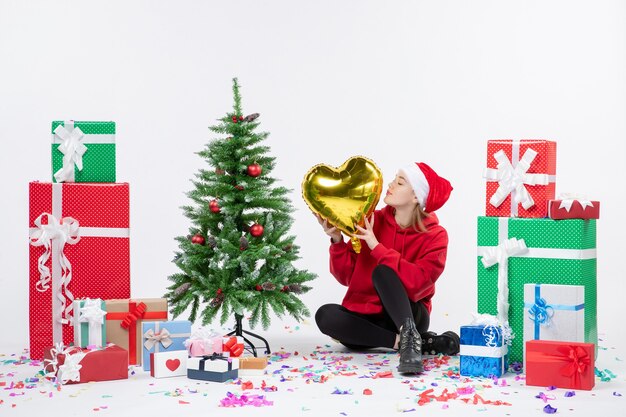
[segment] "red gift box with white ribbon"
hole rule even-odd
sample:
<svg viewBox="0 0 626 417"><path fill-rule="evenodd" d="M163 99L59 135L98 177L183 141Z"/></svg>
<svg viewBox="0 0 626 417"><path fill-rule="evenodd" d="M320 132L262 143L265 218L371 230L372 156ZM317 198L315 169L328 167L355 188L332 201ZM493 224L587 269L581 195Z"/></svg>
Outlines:
<svg viewBox="0 0 626 417"><path fill-rule="evenodd" d="M592 201L583 196L579 196L574 194L561 194L557 199L548 201L548 216L552 219L556 220L569 219L599 219L600 203L599 201Z"/></svg>
<svg viewBox="0 0 626 417"><path fill-rule="evenodd" d="M489 140L487 147L487 166L483 176L487 179L486 190L486 204L485 215L495 217L543 218L547 216L547 201L553 199L555 195L556 167L556 142L545 140L532 140Z"/></svg>
<svg viewBox="0 0 626 417"><path fill-rule="evenodd" d="M128 351L114 344L110 344L102 348L88 349L73 346L67 347L59 344L54 347L45 349L44 356L44 371L46 377L56 377L61 384L70 384L124 379L128 379Z"/></svg>
<svg viewBox="0 0 626 417"><path fill-rule="evenodd" d="M74 330L72 326L72 300L82 298L96 298L105 299L130 297L129 232L129 185L125 183L54 183L31 182L29 186L29 226L30 230L29 279L29 315L30 355L32 359L43 359L44 349L57 343L70 344L74 339Z"/></svg>
<svg viewBox="0 0 626 417"><path fill-rule="evenodd" d="M527 385L544 387L553 386L558 388L571 389L590 390L594 387L595 381L594 365L595 359L595 345L591 343L585 343L558 341L536 340L526 341L526 357L525 368Z"/></svg>

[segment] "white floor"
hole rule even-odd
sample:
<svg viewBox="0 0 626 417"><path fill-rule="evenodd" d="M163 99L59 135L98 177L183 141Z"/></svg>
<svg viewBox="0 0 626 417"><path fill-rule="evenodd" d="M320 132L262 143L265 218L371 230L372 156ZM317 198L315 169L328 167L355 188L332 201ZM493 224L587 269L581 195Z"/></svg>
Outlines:
<svg viewBox="0 0 626 417"><path fill-rule="evenodd" d="M243 377L242 381L251 381L254 388L243 391L240 380L225 384L200 382L185 378L153 379L138 367L128 380L63 386L59 389L47 382L28 382L22 386L19 382L36 376L39 368L28 361L14 363L20 358L5 345L0 345L0 400L0 416L31 416L35 415L62 416L108 415L115 416L159 415L212 416L219 415L316 416L383 416L406 412L415 415L497 415L516 416L543 415L546 403L556 408L559 415L618 415L625 408L626 382L626 357L618 357L625 349L611 345L609 337L601 341L596 367L601 370L607 369L616 376L605 382L596 377L596 388L590 392L576 391L573 397L564 397L567 390L558 389L551 391L538 387L527 387L519 376L508 374L495 385L493 380L457 378L458 356L416 378L405 378L395 374L390 378L372 378L378 374L395 370L397 354L386 351L354 354L319 334L314 325L301 324L300 326L287 326L280 332L271 335L270 342L273 352L266 376ZM263 395L274 404L256 408L251 406L228 408L219 407L220 401L229 394ZM459 395L444 401L437 401L445 391ZM263 391L260 387L264 380L267 387L276 386L276 391ZM542 392L548 397L547 402L537 396ZM419 405L420 398L433 400ZM365 388L371 390L372 395L364 395ZM431 357L428 364L436 365ZM480 399L493 402L483 404Z"/></svg>

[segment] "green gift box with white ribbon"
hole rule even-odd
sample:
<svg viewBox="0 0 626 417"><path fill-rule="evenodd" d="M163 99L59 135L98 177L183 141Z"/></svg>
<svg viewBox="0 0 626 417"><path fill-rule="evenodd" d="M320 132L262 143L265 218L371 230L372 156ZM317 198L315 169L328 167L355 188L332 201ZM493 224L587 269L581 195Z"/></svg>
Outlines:
<svg viewBox="0 0 626 417"><path fill-rule="evenodd" d="M73 301L74 345L83 348L90 346L101 347L106 346L106 309L105 302L100 299L82 299Z"/></svg>
<svg viewBox="0 0 626 417"><path fill-rule="evenodd" d="M52 121L52 164L53 182L82 182L111 183L116 182L116 156L115 133L116 129L115 122L109 121Z"/></svg>
<svg viewBox="0 0 626 417"><path fill-rule="evenodd" d="M515 335L509 350L509 361L523 362L524 308L524 285L532 283L562 285L580 285L584 287L584 342L597 344L597 314L596 255L596 225L595 220L574 219L570 220L554 220L546 218L528 218L486 217L480 216L478 220L478 256L477 261L478 283L478 312L496 315L501 318L508 318L508 322Z"/></svg>

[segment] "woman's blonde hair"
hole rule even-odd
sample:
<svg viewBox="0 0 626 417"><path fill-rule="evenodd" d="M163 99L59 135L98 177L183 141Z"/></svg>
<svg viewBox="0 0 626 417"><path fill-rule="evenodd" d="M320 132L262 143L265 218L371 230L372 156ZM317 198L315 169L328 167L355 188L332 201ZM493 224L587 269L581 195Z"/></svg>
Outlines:
<svg viewBox="0 0 626 417"><path fill-rule="evenodd" d="M415 231L422 232L426 232L428 231L424 225L423 220L430 215L422 209L419 203L415 205L413 211L412 222L411 226Z"/></svg>

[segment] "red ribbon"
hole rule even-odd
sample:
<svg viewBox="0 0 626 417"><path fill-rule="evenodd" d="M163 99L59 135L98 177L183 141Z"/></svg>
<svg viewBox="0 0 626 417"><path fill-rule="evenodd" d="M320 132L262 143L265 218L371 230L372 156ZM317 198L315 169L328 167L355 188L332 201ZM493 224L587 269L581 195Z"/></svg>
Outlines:
<svg viewBox="0 0 626 417"><path fill-rule="evenodd" d="M560 375L571 379L572 384L572 388L581 389L581 377L588 369L591 364L591 360L588 353L580 346L569 346L561 346L556 349L557 354L533 351L528 352L527 360L540 363L551 363L560 362L564 364L560 371Z"/></svg>
<svg viewBox="0 0 626 417"><path fill-rule="evenodd" d="M147 312L147 307L145 303L141 302L135 302L129 299L129 305L128 312L113 312L107 313L107 320L121 320L120 327L121 327L129 332L129 364L138 364L137 357L137 325L139 320L150 319L167 319L167 311Z"/></svg>
<svg viewBox="0 0 626 417"><path fill-rule="evenodd" d="M230 356L234 357L238 357L239 356L243 353L244 349L244 347L243 343L236 343L238 342L237 337L233 336L231 336L227 341L223 343L223 350L226 352L230 352Z"/></svg>

